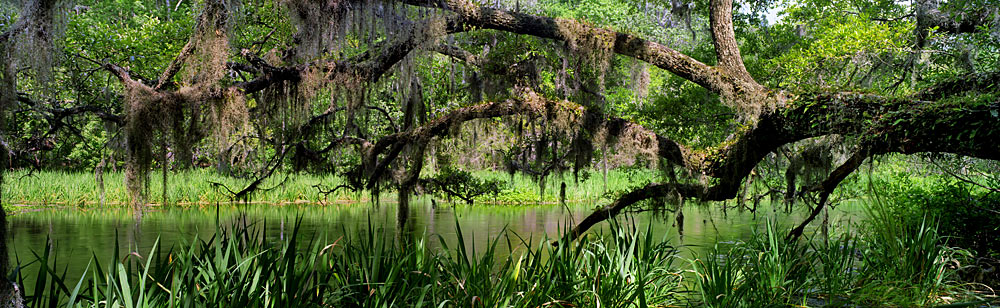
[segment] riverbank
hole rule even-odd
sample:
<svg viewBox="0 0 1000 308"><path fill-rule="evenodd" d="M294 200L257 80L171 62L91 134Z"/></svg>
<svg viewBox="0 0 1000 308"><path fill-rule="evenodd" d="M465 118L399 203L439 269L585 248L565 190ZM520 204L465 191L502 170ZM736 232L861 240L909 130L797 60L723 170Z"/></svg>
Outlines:
<svg viewBox="0 0 1000 308"><path fill-rule="evenodd" d="M349 193L344 204L313 205L308 200L255 206L224 205L201 201L185 207L155 206L139 215L123 207L68 204L61 210L28 213L10 217L22 285L31 286L32 306L63 305L70 301L86 306L102 303L148 300L151 306L166 305L182 299L208 307L240 302L248 305L279 305L290 300L317 305L363 306L389 302L402 306L436 306L443 303L538 306L551 301L583 307L646 300L646 306L755 307L762 302L798 307L859 306L913 307L943 305L978 307L992 303L997 280L982 279L994 269L980 264L991 251L974 252L969 245L996 238L994 229L982 228L982 237L968 226L995 226L994 220L968 220L990 216L972 210L992 207L983 188L893 160L853 177L838 189L839 205L831 208L828 239L820 238L821 219L812 224L804 240L791 246L781 238L808 213L803 205L786 214L781 203L765 203L756 214L732 209L736 202L685 206L682 238L673 217L641 212L600 226L571 246L556 248L546 244L593 210L588 206L533 205L525 206L433 206L428 197L414 198L407 224L414 241L402 241L396 225L398 207L391 205L391 193L373 205L355 206ZM67 186L87 180L87 174L38 174L8 181L32 180L37 192L50 191L52 199L78 196L92 188ZM268 190L253 200L293 195L293 189L313 188L311 181L336 181L335 177L279 175L265 189L283 182L284 191ZM592 177L567 190L568 198L601 198L603 179ZM642 184L653 176L614 170L609 176L609 191ZM537 186L527 178L516 177L505 190L537 198ZM212 181L211 175L171 176L167 186L198 188L192 181ZM287 282L304 291L285 298L266 297ZM751 183L752 187L780 184L780 178L762 176ZM542 201L557 198L559 182L551 179ZM476 173L477 177L509 177L503 173ZM352 268L387 274L363 276ZM637 229L619 229L620 224L638 223ZM74 297L73 285L90 297ZM52 287L39 286L36 281L47 281ZM218 271L205 272L205 263ZM120 174L114 178L122 191ZM750 191L751 198L762 190Z"/></svg>
<svg viewBox="0 0 1000 308"><path fill-rule="evenodd" d="M696 228L701 219L688 217L694 228L682 239L667 222L642 219L617 220L577 241L558 246L548 244L560 234L548 224L567 213L552 211L553 217L531 219L511 218L511 222L532 222L546 229L527 229L482 221L473 213L441 213L431 209L408 235L397 233L390 217L355 212L359 207L346 207L337 215L281 215L260 220L246 212L221 221L205 217L204 228L191 228L200 214L180 216L162 230L204 230L183 236L155 231L157 225L169 224L159 217L145 217L142 224L131 225L126 220L106 224L131 226L120 232L116 226L95 237L92 221L66 223L57 217L41 218L39 227L16 221L24 229L16 239L33 242L40 249L24 258L17 280L24 286L37 286L27 293L31 306L99 306L103 303L136 303L136 307L167 307L184 301L191 306L240 306L451 307L536 307L554 303L578 307L758 307L762 303L793 307L862 306L897 307L928 307L933 306L978 307L997 299L979 285L962 281L952 264L970 261L963 251L948 246L933 224L914 229L887 218L870 220L834 232L827 242L817 235L795 243L783 242L785 216L768 217L745 225L715 211L712 217L726 222L726 231L743 230L722 237L698 236L697 232L710 232L716 228ZM71 247L97 239L109 245L105 247ZM61 230L84 225L91 233ZM23 253L28 243L16 243ZM310 211L329 209L309 206ZM706 242L691 246L690 240ZM80 215L63 217L78 220Z"/></svg>
<svg viewBox="0 0 1000 308"><path fill-rule="evenodd" d="M4 205L13 211L36 206L72 206L76 207L125 206L129 201L122 172L105 172L103 176L103 195L94 173L53 171L15 171L7 174L3 187ZM547 177L544 194L540 194L539 185L529 177L518 174L513 176L500 172L484 171L472 172L477 178L502 180L506 184L497 196L483 196L476 198L476 204L509 205L556 203L560 202L560 186L566 182L566 202L597 202L605 200L605 191L620 191L655 179L655 170L610 170L606 182L600 173L593 172L590 177L575 182L571 173ZM252 180L221 175L209 169L197 169L167 174L166 203L163 199L163 177L159 174L153 174L149 184L149 205L195 206L231 202L229 190L239 191ZM274 174L260 185L262 189L255 193L248 202L274 204L345 204L371 202L372 195L366 192L356 193L343 189L330 194L320 193L344 183L341 177L330 174ZM397 197L393 191L379 195L379 201L394 201ZM448 202L447 198L436 198L441 202Z"/></svg>

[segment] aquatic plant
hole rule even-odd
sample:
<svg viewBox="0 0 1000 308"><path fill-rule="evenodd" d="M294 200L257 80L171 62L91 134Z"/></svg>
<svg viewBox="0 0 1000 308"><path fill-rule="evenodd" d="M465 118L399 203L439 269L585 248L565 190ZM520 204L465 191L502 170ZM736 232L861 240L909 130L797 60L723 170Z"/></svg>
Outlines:
<svg viewBox="0 0 1000 308"><path fill-rule="evenodd" d="M489 240L484 251L474 250L459 227L455 245L439 237L440 250L427 247L433 241L402 236L396 239L389 238L370 223L369 228L357 234L334 239L301 233L297 224L284 240L273 241L257 226L234 226L219 229L211 239L195 239L189 244L164 249L155 244L148 252L139 252L130 247L125 254L116 247L109 262L102 264L97 256L80 277L69 277L56 258L50 258L49 246L32 261L21 266L18 275L23 285L28 268L35 267L35 284L26 294L27 304L33 307L67 306L72 307L275 307L304 306L369 307L535 307L549 305L620 307L644 307L679 303L682 297L681 274L673 265L678 250L650 232L626 228L615 228L606 236L555 246L543 239L537 241L506 234ZM504 244L512 254L503 256L497 248Z"/></svg>

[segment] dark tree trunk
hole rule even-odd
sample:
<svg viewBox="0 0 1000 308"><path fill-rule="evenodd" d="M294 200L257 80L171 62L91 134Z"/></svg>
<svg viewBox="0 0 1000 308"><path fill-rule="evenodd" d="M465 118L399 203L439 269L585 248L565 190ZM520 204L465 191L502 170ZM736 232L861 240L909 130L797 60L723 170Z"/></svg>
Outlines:
<svg viewBox="0 0 1000 308"><path fill-rule="evenodd" d="M2 194L2 189L4 181L4 172L7 166L6 159L0 160L0 308L20 308L24 306L20 291L16 284L6 279L9 268L9 262L7 246L7 240L12 237L8 232L6 217L6 211L3 207L4 201ZM7 149L0 145L0 157L6 158Z"/></svg>

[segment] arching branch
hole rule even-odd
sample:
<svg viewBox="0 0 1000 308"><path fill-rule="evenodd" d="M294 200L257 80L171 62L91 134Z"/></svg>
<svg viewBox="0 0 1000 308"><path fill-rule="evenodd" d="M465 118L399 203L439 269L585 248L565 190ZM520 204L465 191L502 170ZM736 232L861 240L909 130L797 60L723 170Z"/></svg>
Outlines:
<svg viewBox="0 0 1000 308"><path fill-rule="evenodd" d="M582 113L584 107L567 101L556 101L542 97L529 89L520 89L517 95L504 101L484 103L454 110L445 115L413 129L388 135L378 139L366 154L364 160L368 170L367 175L369 188L373 187L385 173L390 165L398 156L404 145L411 144L427 143L431 138L444 136L448 134L452 128L470 120L515 115L544 115L555 110L563 110ZM594 126L615 127L621 130L631 129L639 134L644 134L656 141L656 153L672 164L692 168L704 165L696 157L702 157L674 140L657 134L639 125L620 118L593 111L585 111L594 113L590 116L596 119Z"/></svg>
<svg viewBox="0 0 1000 308"><path fill-rule="evenodd" d="M597 210L585 218L572 229L561 241L569 242L573 241L595 225L603 221L616 217L622 210L639 202L653 198L666 196L671 193L676 191L683 196L695 196L700 195L702 189L701 185L693 184L651 183L639 189L633 190L623 195L611 203Z"/></svg>
<svg viewBox="0 0 1000 308"><path fill-rule="evenodd" d="M158 90L170 82L170 79L179 72L184 61L196 51L199 43L198 39L205 33L214 33L217 35L226 31L226 21L228 17L228 12L223 1L215 0L209 0L204 3L205 8L198 17L195 28L188 41L181 49L176 57L171 61L155 83L153 89Z"/></svg>
<svg viewBox="0 0 1000 308"><path fill-rule="evenodd" d="M465 0L403 0L407 4L442 8L451 11L453 15L432 17L414 24L413 35L397 38L350 59L308 63L291 67L276 68L251 81L237 85L247 93L257 92L279 81L300 79L303 72L310 67L319 67L331 77L340 76L353 76L359 80L374 81L414 50L428 42L433 42L437 35L450 34L485 29L490 29L551 39L573 44L582 38L589 37L604 38L613 52L641 60L691 81L725 97L756 100L772 98L760 94L766 89L754 81L705 64L664 45L633 35L596 27L574 20L545 17L484 7Z"/></svg>
<svg viewBox="0 0 1000 308"><path fill-rule="evenodd" d="M821 184L822 189L819 197L819 201L817 205L806 219L796 227L790 231L785 240L793 241L797 240L802 234L806 226L814 220L822 211L827 203L830 196L839 184L858 168L871 153L868 149L862 146L862 148L854 152L850 158L840 166L833 171Z"/></svg>
<svg viewBox="0 0 1000 308"><path fill-rule="evenodd" d="M433 47L433 50L457 60L462 61L471 66L475 67L480 66L481 60L478 56L468 51L457 46L446 44L438 44Z"/></svg>
<svg viewBox="0 0 1000 308"><path fill-rule="evenodd" d="M825 204L837 185L856 169L869 155L887 153L911 154L925 152L950 153L1000 161L1000 148L993 146L992 140L1000 139L1000 126L993 125L1000 110L1000 105L992 104L971 108L941 108L941 103L910 99L888 98L875 95L851 93L821 93L801 96L793 106L763 115L757 126L737 136L728 145L701 153L678 148L688 169L715 178L715 184L707 187L696 184L652 184L626 194L590 215L575 228L568 239L572 240L597 223L614 217L625 208L645 199L664 196L673 189L685 197L706 201L719 201L735 198L742 181L765 156L783 145L808 138L834 134L860 138L865 146L833 172L821 186L820 204L803 223L789 234L789 239L799 236L807 224L813 220ZM661 151L661 153L679 153L672 151Z"/></svg>
<svg viewBox="0 0 1000 308"><path fill-rule="evenodd" d="M742 97L755 95L764 89L760 85L718 70L664 45L646 40L634 35L594 27L575 20L552 18L483 7L466 0L440 0L431 4L452 11L457 15L448 21L448 33L463 32L482 28L498 30L556 40L573 44L582 37L593 37L606 39L615 53L642 60L696 83L718 94L729 97ZM429 2L422 0L404 0L409 4L427 6Z"/></svg>

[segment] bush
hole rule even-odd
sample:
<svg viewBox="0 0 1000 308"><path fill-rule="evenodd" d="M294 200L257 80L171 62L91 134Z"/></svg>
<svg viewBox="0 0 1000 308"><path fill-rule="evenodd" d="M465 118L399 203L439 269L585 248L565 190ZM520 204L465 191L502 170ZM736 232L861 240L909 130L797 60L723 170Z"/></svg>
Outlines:
<svg viewBox="0 0 1000 308"><path fill-rule="evenodd" d="M940 222L939 231L944 235L949 237L949 244L974 250L981 255L990 255L995 256L1000 253L1000 198L1000 194L983 192L974 189L967 184L951 180L936 185L928 186L910 186L898 191L888 193L893 198L889 201L896 205L898 212L893 214L900 215L912 223L919 219L925 212Z"/></svg>

